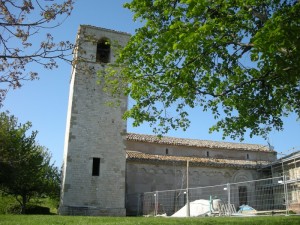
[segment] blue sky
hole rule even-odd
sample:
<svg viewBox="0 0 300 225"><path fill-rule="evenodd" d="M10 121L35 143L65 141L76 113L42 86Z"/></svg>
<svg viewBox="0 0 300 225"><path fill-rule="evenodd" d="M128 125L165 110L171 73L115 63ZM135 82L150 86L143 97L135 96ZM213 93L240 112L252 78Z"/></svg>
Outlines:
<svg viewBox="0 0 300 225"><path fill-rule="evenodd" d="M36 81L26 82L21 89L11 90L8 94L1 111L8 110L14 115L18 117L20 122L32 121L33 129L39 131L38 138L39 144L46 146L50 151L57 166L61 166L62 161L67 111L71 66L65 63L60 63L60 68L51 71L37 67L31 68L37 70L40 74L40 79ZM135 30L140 24L132 20L132 13L128 10L121 7L126 0L77 0L75 6L73 13L65 22L63 25L50 31L57 41L62 40L67 40L74 41L76 36L77 30L80 24L86 24L126 32L133 34ZM192 122L190 128L184 132L180 130L176 131L171 131L167 136L172 136L197 139L222 141L222 133L217 133L209 134L207 129L215 123L213 118L208 112L204 113L197 109L189 110L190 117ZM296 116L292 115L284 119L284 131L278 132L272 132L269 137L270 143L274 146L276 151L287 154L300 149L300 121L296 121ZM127 127L129 132L151 134L152 130L147 124L137 128L132 127L129 120ZM245 143L251 143L267 145L267 141L260 137L249 138L245 137ZM228 138L224 141L228 141L239 142Z"/></svg>

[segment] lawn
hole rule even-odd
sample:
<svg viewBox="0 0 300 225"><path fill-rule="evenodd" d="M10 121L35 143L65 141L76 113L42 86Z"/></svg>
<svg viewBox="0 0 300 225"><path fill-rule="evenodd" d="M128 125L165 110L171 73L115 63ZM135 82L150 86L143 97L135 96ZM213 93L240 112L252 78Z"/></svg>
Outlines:
<svg viewBox="0 0 300 225"><path fill-rule="evenodd" d="M270 216L239 218L161 218L129 217L94 217L72 216L62 216L54 215L50 216L42 215L0 215L0 225L39 225L43 224L60 225L70 225L74 224L83 225L95 225L99 224L104 225L165 225L194 225L198 224L205 225L273 225L300 225L300 216Z"/></svg>

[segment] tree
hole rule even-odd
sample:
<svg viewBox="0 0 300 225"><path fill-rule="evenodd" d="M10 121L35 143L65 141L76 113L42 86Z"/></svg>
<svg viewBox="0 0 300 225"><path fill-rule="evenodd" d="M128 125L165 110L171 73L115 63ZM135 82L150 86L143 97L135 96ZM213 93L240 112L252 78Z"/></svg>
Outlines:
<svg viewBox="0 0 300 225"><path fill-rule="evenodd" d="M60 176L57 168L50 162L51 156L46 148L37 144L35 140L37 133L36 131L32 131L30 135L28 134L32 124L28 122L24 124L18 124L17 118L7 113L2 112L0 115L0 189L3 193L14 196L20 204L22 209L21 213L24 214L26 211L26 206L32 197L37 197L45 195L56 199L59 194L60 182Z"/></svg>
<svg viewBox="0 0 300 225"><path fill-rule="evenodd" d="M38 72L25 70L33 64L38 64L48 69L52 69L58 67L57 60L59 59L70 62L69 56L72 52L74 46L68 41L61 41L56 43L50 33L45 34L45 38L40 39L44 32L53 28L60 26L65 19L69 16L73 8L74 0L60 0L55 2L43 0L24 0L20 1L14 0L0 0L0 86L0 107L9 88L13 89L21 87L24 80L33 80L38 78Z"/></svg>
<svg viewBox="0 0 300 225"><path fill-rule="evenodd" d="M134 19L140 19L144 25L136 31L125 48L121 52L115 64L111 65L104 75L105 81L105 89L110 91L114 95L125 93L135 100L135 104L125 113L124 118L134 118L133 125L137 126L146 121L151 124L156 132L165 133L170 129L187 128L190 122L188 118L188 107L193 108L198 107L204 111L210 110L218 122L210 128L210 132L223 130L223 137L242 138L249 129L250 136L260 135L266 138L271 129L281 130L283 126L282 118L292 113L300 114L300 3L296 0L233 0L229 1L217 0L213 1L209 0L133 0L125 6L135 13ZM169 108L176 109L176 116L169 114ZM116 82L116 75L121 82Z"/></svg>

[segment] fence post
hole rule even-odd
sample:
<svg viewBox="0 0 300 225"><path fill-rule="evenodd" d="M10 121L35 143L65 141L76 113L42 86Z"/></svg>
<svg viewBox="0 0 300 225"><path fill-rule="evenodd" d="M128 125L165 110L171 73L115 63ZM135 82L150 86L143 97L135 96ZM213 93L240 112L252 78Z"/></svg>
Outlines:
<svg viewBox="0 0 300 225"><path fill-rule="evenodd" d="M286 175L283 175L283 179L284 191L285 200L286 208L286 215L289 215L289 204L288 193L287 182Z"/></svg>
<svg viewBox="0 0 300 225"><path fill-rule="evenodd" d="M155 203L154 216L157 216L158 212L158 191L156 191L154 195L155 199Z"/></svg>
<svg viewBox="0 0 300 225"><path fill-rule="evenodd" d="M186 216L189 217L190 217L190 208L189 193L189 160L187 160L187 172L186 177L187 175L187 181L186 194L187 206L186 210L187 210L186 212Z"/></svg>
<svg viewBox="0 0 300 225"><path fill-rule="evenodd" d="M143 194L139 193L136 195L138 195L137 204L137 212L136 216L139 216L140 215L140 211L141 199L141 195Z"/></svg>
<svg viewBox="0 0 300 225"><path fill-rule="evenodd" d="M231 216L231 209L230 211L231 207L231 203L230 198L231 198L230 193L230 183L227 183L227 187L228 199L228 215Z"/></svg>

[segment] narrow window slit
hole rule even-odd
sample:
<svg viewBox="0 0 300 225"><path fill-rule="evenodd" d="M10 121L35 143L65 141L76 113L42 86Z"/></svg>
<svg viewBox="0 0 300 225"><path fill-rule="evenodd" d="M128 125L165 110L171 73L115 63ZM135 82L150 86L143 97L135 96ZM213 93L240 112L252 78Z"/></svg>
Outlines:
<svg viewBox="0 0 300 225"><path fill-rule="evenodd" d="M100 158L93 158L92 172L92 176L99 176L100 174Z"/></svg>

